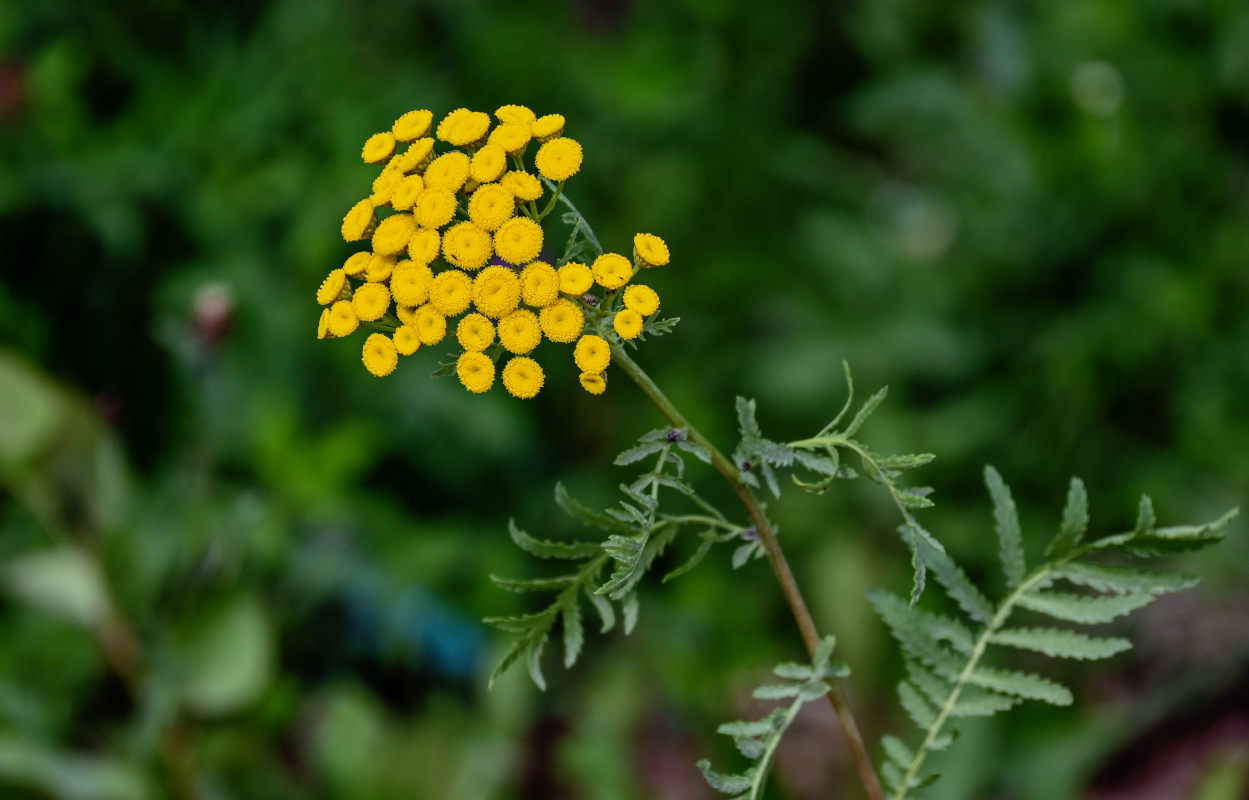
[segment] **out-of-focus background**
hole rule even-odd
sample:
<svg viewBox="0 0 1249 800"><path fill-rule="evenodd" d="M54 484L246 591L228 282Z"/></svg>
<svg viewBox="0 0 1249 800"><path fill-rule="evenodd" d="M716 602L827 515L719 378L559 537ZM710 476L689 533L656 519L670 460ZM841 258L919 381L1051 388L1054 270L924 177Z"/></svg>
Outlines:
<svg viewBox="0 0 1249 800"><path fill-rule="evenodd" d="M1246 500L1249 464L1249 5L1235 0L1088 0L1078 3L965 2L513 2L44 0L0 4L0 797L93 800L160 798L711 798L693 764L707 755L723 770L744 764L716 724L763 711L747 698L772 663L802 655L788 614L764 561L732 571L727 546L679 581L643 585L638 630L591 637L581 664L567 673L550 657L545 695L516 671L487 694L484 680L506 643L479 618L533 609L487 576L542 574L506 540L507 518L550 536L578 534L551 500L555 481L602 505L631 473L608 465L614 454L662 420L622 374L599 399L580 391L570 364L549 363L547 387L535 401L469 396L452 380L430 381L437 358L423 351L380 382L360 367L360 338L317 342L315 287L350 251L337 228L374 173L358 157L362 140L411 108L491 110L507 102L564 114L587 159L567 188L609 249L625 250L637 230L666 237L674 263L647 276L682 324L638 357L713 441L732 447L734 394L758 397L764 433L779 440L813 434L843 402L842 359L863 387L892 386L863 437L882 451L934 451L940 458L920 473L939 504L923 518L978 579L996 587L996 551L980 469L993 462L1014 487L1034 557L1055 526L1069 474L1085 478L1099 533L1130 525L1139 492L1151 494L1165 524L1209 519ZM1139 646L1107 663L1035 665L1075 686L1074 709L1027 708L963 730L932 798L1233 798L1249 796L1249 545L1241 522L1215 552L1179 563L1204 581L1119 625ZM792 491L771 509L817 618L853 669L852 702L869 739L908 728L891 695L901 660L863 596L869 585L907 591L908 567L887 496L857 483L818 498ZM812 706L783 747L770 797L858 797L841 739L823 707ZM731 509L731 495L705 470L697 483ZM678 564L693 544L679 541L664 564Z"/></svg>

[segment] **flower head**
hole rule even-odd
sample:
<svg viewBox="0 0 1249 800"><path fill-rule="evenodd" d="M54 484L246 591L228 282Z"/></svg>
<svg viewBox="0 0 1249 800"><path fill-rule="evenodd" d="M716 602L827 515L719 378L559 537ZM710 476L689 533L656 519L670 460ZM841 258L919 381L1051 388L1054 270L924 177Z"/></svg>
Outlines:
<svg viewBox="0 0 1249 800"><path fill-rule="evenodd" d="M483 270L472 283L472 301L480 312L491 319L500 319L518 307L520 299L520 286L518 277L513 270L499 266L491 266Z"/></svg>
<svg viewBox="0 0 1249 800"><path fill-rule="evenodd" d="M329 327L331 312L329 308L323 308L318 323L317 339L334 338Z"/></svg>
<svg viewBox="0 0 1249 800"><path fill-rule="evenodd" d="M420 228L414 232L408 244L407 252L409 257L416 265L427 265L437 258L441 250L441 235L437 230L426 228Z"/></svg>
<svg viewBox="0 0 1249 800"><path fill-rule="evenodd" d="M372 245L375 253L385 255L394 255L403 251L406 247L416 229L416 222L411 214L403 213L396 213L383 220L378 225L372 237Z"/></svg>
<svg viewBox="0 0 1249 800"><path fill-rule="evenodd" d="M496 110L495 115L498 120L503 123L530 125L535 121L536 116L533 111L522 105L505 105Z"/></svg>
<svg viewBox="0 0 1249 800"><path fill-rule="evenodd" d="M495 369L493 361L483 353L473 351L469 351L462 354L457 360L456 369L457 375L461 383L468 391L479 394L488 391L493 384Z"/></svg>
<svg viewBox="0 0 1249 800"><path fill-rule="evenodd" d="M584 294L589 291L593 284L594 277L590 268L584 264L568 263L558 269L559 289L562 293L575 296Z"/></svg>
<svg viewBox="0 0 1249 800"><path fill-rule="evenodd" d="M634 339L641 332L643 325L643 319L639 313L627 308L618 312L613 319L613 328L622 339Z"/></svg>
<svg viewBox="0 0 1249 800"><path fill-rule="evenodd" d="M393 208L398 211L406 211L411 209L425 186L422 176L418 175L407 175L400 179L391 194L390 201Z"/></svg>
<svg viewBox="0 0 1249 800"><path fill-rule="evenodd" d="M524 268L520 274L523 302L528 305L539 308L546 307L557 300L560 287L558 272L548 264L540 261L534 261Z"/></svg>
<svg viewBox="0 0 1249 800"><path fill-rule="evenodd" d="M524 399L528 399L537 395L544 383L544 373L540 365L531 358L520 356L510 359L503 369L503 382L507 391L514 396Z"/></svg>
<svg viewBox="0 0 1249 800"><path fill-rule="evenodd" d="M606 340L596 334L587 334L580 337L574 349L574 361L579 369L586 373L601 373L607 368L610 362L610 348Z"/></svg>
<svg viewBox="0 0 1249 800"><path fill-rule="evenodd" d="M523 151L532 137L530 126L525 124L511 123L505 122L496 127L491 133L488 139L488 144L497 146L509 155L517 155Z"/></svg>
<svg viewBox="0 0 1249 800"><path fill-rule="evenodd" d="M514 216L516 209L516 198L510 190L498 183L486 183L475 191L469 201L468 211L470 220L483 230L494 231Z"/></svg>
<svg viewBox="0 0 1249 800"><path fill-rule="evenodd" d="M582 149L579 143L570 138L560 137L548 140L539 149L535 158L535 163L540 174L550 180L558 182L566 180L576 174L582 164Z"/></svg>
<svg viewBox="0 0 1249 800"><path fill-rule="evenodd" d="M487 144L479 149L473 156L470 165L470 176L480 183L488 183L499 179L507 169L507 152L501 147L494 144Z"/></svg>
<svg viewBox="0 0 1249 800"><path fill-rule="evenodd" d="M477 270L487 264L493 253L493 244L491 235L471 222L461 222L447 229L443 236L443 251L449 263L467 270Z"/></svg>
<svg viewBox="0 0 1249 800"><path fill-rule="evenodd" d="M390 288L393 298L398 305L413 307L425 303L428 299L433 277L432 271L426 265L418 265L411 261L405 260L396 266L390 278Z"/></svg>
<svg viewBox="0 0 1249 800"><path fill-rule="evenodd" d="M446 270L434 276L429 293L429 302L437 311L446 316L455 316L464 312L472 300L473 281L465 273L458 270Z"/></svg>
<svg viewBox="0 0 1249 800"><path fill-rule="evenodd" d="M533 122L531 127L533 136L541 141L544 141L561 135L565 124L565 120L563 116L558 114L549 114L538 118Z"/></svg>
<svg viewBox="0 0 1249 800"><path fill-rule="evenodd" d="M460 151L451 151L435 158L426 169L423 176L426 187L442 188L454 192L458 191L469 178L470 168L470 158Z"/></svg>
<svg viewBox="0 0 1249 800"><path fill-rule="evenodd" d="M542 195L542 186L536 177L524 170L514 170L504 174L500 182L514 194L517 199L526 202L537 201Z"/></svg>
<svg viewBox="0 0 1249 800"><path fill-rule="evenodd" d="M439 123L436 133L437 138L455 146L470 146L484 138L490 126L490 119L487 114L470 110L465 108L460 108L453 111Z"/></svg>
<svg viewBox="0 0 1249 800"><path fill-rule="evenodd" d="M398 354L394 342L388 337L381 333L372 333L364 342L362 358L364 365L368 371L377 377L385 377L392 373L398 364Z"/></svg>
<svg viewBox="0 0 1249 800"><path fill-rule="evenodd" d="M483 351L494 342L496 332L494 324L484 315L477 313L465 314L457 326L456 333L457 342L467 351Z"/></svg>
<svg viewBox="0 0 1249 800"><path fill-rule="evenodd" d="M321 285L317 292L317 301L320 305L327 306L342 298L344 291L347 287L346 274L341 267L330 272Z"/></svg>
<svg viewBox="0 0 1249 800"><path fill-rule="evenodd" d="M386 285L379 283L366 283L355 290L351 302L360 321L375 321L385 315L389 308L391 301L390 291Z"/></svg>
<svg viewBox="0 0 1249 800"><path fill-rule="evenodd" d="M592 270L595 280L603 287L610 290L617 289L626 284L633 275L633 268L627 259L620 255L613 253L607 253L598 257L592 266Z"/></svg>
<svg viewBox="0 0 1249 800"><path fill-rule="evenodd" d="M634 238L634 257L645 267L656 267L665 265L669 262L670 256L668 247L661 237L645 233L639 233Z"/></svg>
<svg viewBox="0 0 1249 800"><path fill-rule="evenodd" d="M418 350L421 344L419 334L414 326L405 324L397 328L392 338L397 352L402 355L412 355Z"/></svg>
<svg viewBox="0 0 1249 800"><path fill-rule="evenodd" d="M425 345L435 345L442 341L446 334L446 317L429 304L425 304L416 310L414 321L421 343Z"/></svg>
<svg viewBox="0 0 1249 800"><path fill-rule="evenodd" d="M374 254L370 259L365 271L365 277L367 281L375 283L380 283L388 280L397 261L396 257L383 255Z"/></svg>
<svg viewBox="0 0 1249 800"><path fill-rule="evenodd" d="M343 221L341 231L344 240L350 242L365 239L372 233L376 221L376 217L373 204L367 199L355 204L346 214Z"/></svg>
<svg viewBox="0 0 1249 800"><path fill-rule="evenodd" d="M362 149L362 157L365 162L377 164L388 160L395 151L395 137L389 132L375 133L367 139Z"/></svg>
<svg viewBox="0 0 1249 800"><path fill-rule="evenodd" d="M521 308L508 314L499 321L498 328L498 334L500 342L507 351L516 354L526 354L533 350L541 341L542 333L538 317L532 312Z"/></svg>
<svg viewBox="0 0 1249 800"><path fill-rule="evenodd" d="M494 238L495 248L501 258L513 265L521 265L534 260L539 256L543 242L543 231L538 223L525 217L515 217L504 223L496 232Z"/></svg>
<svg viewBox="0 0 1249 800"><path fill-rule="evenodd" d="M419 195L414 206L414 215L416 222L425 228L439 229L449 223L454 216L457 206L457 202L455 194L447 189L426 187Z"/></svg>
<svg viewBox="0 0 1249 800"><path fill-rule="evenodd" d="M328 328L333 337L344 337L350 335L358 328L360 320L352 302L348 300L341 300L334 303L329 309L330 315L328 321Z"/></svg>
<svg viewBox="0 0 1249 800"><path fill-rule="evenodd" d="M582 373L580 376L580 385L589 393L595 395L601 395L605 391L606 385L606 380L604 374L600 373Z"/></svg>
<svg viewBox="0 0 1249 800"><path fill-rule="evenodd" d="M391 132L395 139L399 141L408 142L426 135L432 123L433 115L431 111L422 109L410 111L404 114L395 121L392 127Z"/></svg>
<svg viewBox="0 0 1249 800"><path fill-rule="evenodd" d="M568 343L576 340L583 330L585 322L583 313L574 303L566 299L561 299L542 309L539 316L540 322L543 332L550 341Z"/></svg>
<svg viewBox="0 0 1249 800"><path fill-rule="evenodd" d="M657 294L651 287L640 284L633 284L625 289L623 298L626 308L635 312L644 317L655 313L659 305L659 298Z"/></svg>
<svg viewBox="0 0 1249 800"><path fill-rule="evenodd" d="M342 268L346 275L352 277L359 277L363 275L372 257L372 253L368 251L361 251L350 256L346 259Z"/></svg>

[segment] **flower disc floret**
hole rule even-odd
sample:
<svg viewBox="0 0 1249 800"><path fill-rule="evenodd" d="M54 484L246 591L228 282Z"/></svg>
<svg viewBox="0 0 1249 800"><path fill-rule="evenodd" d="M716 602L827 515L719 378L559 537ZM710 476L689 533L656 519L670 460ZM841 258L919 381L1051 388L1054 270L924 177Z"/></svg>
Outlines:
<svg viewBox="0 0 1249 800"><path fill-rule="evenodd" d="M606 386L606 379L603 373L582 373L580 376L580 384L587 392L593 395L600 395L604 393Z"/></svg>
<svg viewBox="0 0 1249 800"><path fill-rule="evenodd" d="M398 118L392 126L391 132L396 140L406 142L425 136L431 127L433 115L429 110L422 109L407 112Z"/></svg>
<svg viewBox="0 0 1249 800"><path fill-rule="evenodd" d="M396 213L381 221L374 233L372 239L372 247L375 253L383 255L394 255L403 251L406 247L416 229L416 222L411 214L403 213Z"/></svg>
<svg viewBox="0 0 1249 800"><path fill-rule="evenodd" d="M515 215L516 203L514 194L502 185L497 183L486 183L477 189L469 199L468 210L470 220L485 231L494 231Z"/></svg>
<svg viewBox="0 0 1249 800"><path fill-rule="evenodd" d="M527 107L522 105L504 105L495 111L495 116L501 123L507 123L527 125L531 125L536 119L535 113Z"/></svg>
<svg viewBox="0 0 1249 800"><path fill-rule="evenodd" d="M496 332L494 324L486 317L479 313L465 314L457 326L456 333L457 342L467 351L483 351L494 342Z"/></svg>
<svg viewBox="0 0 1249 800"><path fill-rule="evenodd" d="M500 320L498 327L499 340L505 349L514 354L525 354L531 352L541 341L542 333L538 317L530 311L521 309L512 312Z"/></svg>
<svg viewBox="0 0 1249 800"><path fill-rule="evenodd" d="M559 289L561 293L577 296L583 295L590 290L593 284L594 276L592 271L587 265L576 263L568 263L558 269Z"/></svg>
<svg viewBox="0 0 1249 800"><path fill-rule="evenodd" d="M377 377L385 377L392 373L398 364L398 354L394 342L387 336L381 333L374 333L367 337L363 347L362 360L367 370Z"/></svg>
<svg viewBox="0 0 1249 800"><path fill-rule="evenodd" d="M359 277L364 274L372 257L372 253L368 251L362 251L353 254L346 259L342 268L345 274L351 277Z"/></svg>
<svg viewBox="0 0 1249 800"><path fill-rule="evenodd" d="M376 223L376 216L373 204L367 199L355 204L346 214L343 221L341 231L344 240L349 242L363 240L371 234Z"/></svg>
<svg viewBox="0 0 1249 800"><path fill-rule="evenodd" d="M523 399L528 399L537 395L544 384L544 373L540 365L531 358L519 356L510 359L503 369L502 377L504 385L507 391L514 396Z"/></svg>
<svg viewBox="0 0 1249 800"><path fill-rule="evenodd" d="M317 292L317 301L320 305L327 306L342 298L343 293L347 286L346 274L341 267L330 272L328 276L324 279Z"/></svg>
<svg viewBox="0 0 1249 800"><path fill-rule="evenodd" d="M523 302L528 305L539 308L546 307L557 300L560 287L559 276L553 267L543 262L537 261L526 266L520 274Z"/></svg>
<svg viewBox="0 0 1249 800"><path fill-rule="evenodd" d="M535 164L540 174L550 180L558 182L566 180L576 174L581 166L583 155L581 145L573 139L562 137L550 139L540 147L535 157Z"/></svg>
<svg viewBox="0 0 1249 800"><path fill-rule="evenodd" d="M458 270L446 270L434 277L429 292L429 303L442 314L446 316L455 316L464 312L468 307L473 298L473 281L468 275Z"/></svg>
<svg viewBox="0 0 1249 800"><path fill-rule="evenodd" d="M480 312L491 319L500 319L516 309L520 300L520 287L519 280L513 270L500 266L491 266L482 271L473 282L472 291L472 301Z"/></svg>
<svg viewBox="0 0 1249 800"><path fill-rule="evenodd" d="M491 235L471 222L461 222L448 229L443 236L443 247L447 260L454 265L470 270L477 270L488 263L493 253L493 241Z"/></svg>
<svg viewBox="0 0 1249 800"><path fill-rule="evenodd" d="M422 175L406 175L396 185L390 198L391 206L398 211L405 211L410 210L425 187Z"/></svg>
<svg viewBox="0 0 1249 800"><path fill-rule="evenodd" d="M457 201L454 193L446 189L426 187L418 197L414 206L414 213L415 219L423 228L440 229L451 221L457 208Z"/></svg>
<svg viewBox="0 0 1249 800"><path fill-rule="evenodd" d="M481 352L470 351L464 353L458 358L456 366L457 376L464 387L472 393L480 394L489 390L493 384L495 371L494 363L490 358Z"/></svg>
<svg viewBox="0 0 1249 800"><path fill-rule="evenodd" d="M637 312L626 308L615 315L613 322L614 331L623 339L630 340L636 338L643 328L643 317Z"/></svg>
<svg viewBox="0 0 1249 800"><path fill-rule="evenodd" d="M417 309L414 315L414 326L423 345L436 345L445 338L447 326L446 317L430 304L425 304Z"/></svg>
<svg viewBox="0 0 1249 800"><path fill-rule="evenodd" d="M366 283L355 290L351 302L354 307L356 314L361 321L375 321L384 316L389 309L391 301L390 291L386 285L379 283Z"/></svg>
<svg viewBox="0 0 1249 800"><path fill-rule="evenodd" d="M572 302L566 299L562 299L541 310L539 318L543 332L549 340L561 343L570 343L577 339L581 334L585 324L584 316L581 310Z"/></svg>
<svg viewBox="0 0 1249 800"><path fill-rule="evenodd" d="M522 170L514 170L508 172L500 179L500 183L511 191L516 198L523 202L529 202L537 200L542 196L542 185L534 175Z"/></svg>
<svg viewBox="0 0 1249 800"><path fill-rule="evenodd" d="M500 146L492 144L486 144L473 155L470 165L470 176L480 183L488 183L499 179L507 169L507 154Z"/></svg>
<svg viewBox="0 0 1249 800"><path fill-rule="evenodd" d="M607 289L612 290L617 289L626 284L633 275L633 269L631 263L623 256L613 253L606 253L597 258L592 267L592 272L597 283Z"/></svg>
<svg viewBox="0 0 1249 800"><path fill-rule="evenodd" d="M390 159L394 152L396 144L394 136L389 132L381 132L370 136L366 141L362 149L362 157L365 162L374 164L381 163Z"/></svg>
<svg viewBox="0 0 1249 800"><path fill-rule="evenodd" d="M395 348L400 355L412 355L420 348L421 344L419 334L414 326L405 324L398 327L393 335L393 340Z"/></svg>
<svg viewBox="0 0 1249 800"><path fill-rule="evenodd" d="M563 131L565 123L565 119L562 115L556 114L549 114L538 118L531 124L532 135L540 141L545 141L560 136Z"/></svg>
<svg viewBox="0 0 1249 800"><path fill-rule="evenodd" d="M460 108L451 112L439 124L436 133L437 138L457 147L470 145L474 144L484 138L490 126L490 116L482 112L472 111L466 108Z"/></svg>
<svg viewBox="0 0 1249 800"><path fill-rule="evenodd" d="M365 271L365 277L367 281L374 283L379 283L389 280L397 260L394 256L389 256L374 254L370 259Z"/></svg>
<svg viewBox="0 0 1249 800"><path fill-rule="evenodd" d="M417 265L427 265L437 258L441 250L441 235L437 230L426 228L421 228L415 231L408 244L408 257Z"/></svg>
<svg viewBox="0 0 1249 800"><path fill-rule="evenodd" d="M591 373L601 373L607 368L610 362L610 346L606 340L596 334L589 334L581 336L574 348L574 362L582 372Z"/></svg>
<svg viewBox="0 0 1249 800"><path fill-rule="evenodd" d="M502 123L493 130L488 139L488 144L498 146L509 155L518 155L525 149L532 137L531 130L529 125L513 123Z"/></svg>
<svg viewBox="0 0 1249 800"><path fill-rule="evenodd" d="M428 300L430 288L433 280L432 272L428 266L418 265L410 261L406 260L397 265L390 279L390 289L395 302L403 306L419 306Z"/></svg>
<svg viewBox="0 0 1249 800"><path fill-rule="evenodd" d="M667 244L659 237L652 234L640 233L634 237L634 257L645 267L656 267L668 264L670 259L670 253Z"/></svg>
<svg viewBox="0 0 1249 800"><path fill-rule="evenodd" d="M538 223L525 217L515 217L504 223L496 232L494 238L495 249L501 258L513 265L522 265L538 258L543 244L543 231Z"/></svg>
<svg viewBox="0 0 1249 800"><path fill-rule="evenodd" d="M434 159L425 170L423 177L426 187L441 188L454 192L458 191L468 179L470 168L470 158L460 151L451 151Z"/></svg>
<svg viewBox="0 0 1249 800"><path fill-rule="evenodd" d="M640 284L634 284L625 289L623 297L626 308L635 312L644 317L653 314L658 308L660 300L657 294L651 287Z"/></svg>
<svg viewBox="0 0 1249 800"><path fill-rule="evenodd" d="M344 337L350 335L358 328L360 319L351 300L339 300L329 308L330 313L328 324L330 333L335 337Z"/></svg>

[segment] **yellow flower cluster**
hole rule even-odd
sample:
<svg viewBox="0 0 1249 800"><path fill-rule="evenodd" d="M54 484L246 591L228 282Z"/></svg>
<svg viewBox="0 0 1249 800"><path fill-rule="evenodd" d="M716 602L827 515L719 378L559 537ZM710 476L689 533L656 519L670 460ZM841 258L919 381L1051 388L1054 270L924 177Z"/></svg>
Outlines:
<svg viewBox="0 0 1249 800"><path fill-rule="evenodd" d="M604 391L612 346L599 335L586 332L588 311L593 322L609 320L620 339L637 338L646 317L656 312L660 299L650 287L630 283L636 269L668 263L669 253L662 239L646 233L635 236L633 258L604 253L590 265L571 263L555 268L543 258L544 233L541 223L555 198L539 213L544 190L540 177L560 185L579 171L583 156L581 144L563 135L565 120L558 113L539 117L523 106L506 105L489 114L460 107L437 122L429 110L414 110L399 117L390 129L367 138L360 154L366 163L382 165L368 196L354 205L343 218L341 233L347 242L368 242L369 249L355 253L325 278L316 294L322 308L318 338L346 337L362 326L372 329L363 346L362 361L369 372L381 378L395 371L400 357L451 338L462 348L453 371L468 392L484 393L494 385L498 360L508 359L500 371L504 388L515 397L534 398L546 381L542 366L530 356L543 340L571 344L583 387L594 395ZM596 284L609 293L602 306L591 292ZM535 174L526 168L526 155L532 146Z"/></svg>

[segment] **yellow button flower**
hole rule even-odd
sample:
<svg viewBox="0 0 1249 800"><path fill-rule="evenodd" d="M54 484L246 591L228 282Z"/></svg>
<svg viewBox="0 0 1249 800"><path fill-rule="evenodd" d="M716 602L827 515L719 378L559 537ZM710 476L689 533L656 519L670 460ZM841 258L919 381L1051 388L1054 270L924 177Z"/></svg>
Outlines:
<svg viewBox="0 0 1249 800"><path fill-rule="evenodd" d="M329 325L330 321L331 312L329 308L323 308L318 323L317 339L333 338Z"/></svg>
<svg viewBox="0 0 1249 800"><path fill-rule="evenodd" d="M559 276L555 269L548 264L536 260L523 269L520 275L523 302L531 306L540 308L548 306L557 300L560 287Z"/></svg>
<svg viewBox="0 0 1249 800"><path fill-rule="evenodd" d="M395 149L395 138L389 131L372 135L366 141L362 150L362 157L365 162L375 164L389 160Z"/></svg>
<svg viewBox="0 0 1249 800"><path fill-rule="evenodd" d="M422 227L432 229L440 229L451 221L457 209L457 202L455 194L449 190L438 188L426 188L418 197L414 206L414 215L416 220Z"/></svg>
<svg viewBox="0 0 1249 800"><path fill-rule="evenodd" d="M379 283L387 281L390 277L397 260L396 257L374 254L370 259L367 267L365 271L365 277L368 282Z"/></svg>
<svg viewBox="0 0 1249 800"><path fill-rule="evenodd" d="M375 206L382 206L388 204L404 175L396 169L384 169L373 182L372 187L373 191L368 200Z"/></svg>
<svg viewBox="0 0 1249 800"><path fill-rule="evenodd" d="M435 139L424 137L411 143L406 151L402 154L403 158L400 164L404 173L409 173L420 170L430 163L434 156Z"/></svg>
<svg viewBox="0 0 1249 800"><path fill-rule="evenodd" d="M578 296L585 294L592 288L594 277L590 268L584 264L574 263L568 263L558 269L559 284L559 290L566 294Z"/></svg>
<svg viewBox="0 0 1249 800"><path fill-rule="evenodd" d="M486 144L473 155L470 165L470 177L480 183L487 183L498 180L506 171L507 163L507 155L503 148L494 144Z"/></svg>
<svg viewBox="0 0 1249 800"><path fill-rule="evenodd" d="M357 315L361 321L376 321L385 315L389 308L391 301L390 291L386 285L379 283L366 283L356 290L351 301Z"/></svg>
<svg viewBox="0 0 1249 800"><path fill-rule="evenodd" d="M469 201L468 210L470 220L483 230L494 231L515 215L516 199L512 192L500 184L487 182L475 191Z"/></svg>
<svg viewBox="0 0 1249 800"><path fill-rule="evenodd" d="M517 199L526 202L538 200L542 195L542 186L536 177L526 171L514 170L508 172L500 179L500 183L511 191Z"/></svg>
<svg viewBox="0 0 1249 800"><path fill-rule="evenodd" d="M456 330L456 338L460 345L467 351L483 351L492 344L495 338L495 328L493 323L484 315L477 313L471 313L465 315L460 321Z"/></svg>
<svg viewBox="0 0 1249 800"><path fill-rule="evenodd" d="M576 174L580 167L583 157L581 145L573 139L560 137L551 139L540 147L535 158L536 167L541 175L552 181L558 182L566 180Z"/></svg>
<svg viewBox="0 0 1249 800"><path fill-rule="evenodd" d="M317 301L320 305L327 306L342 298L344 291L347 287L346 275L342 267L331 271L323 281L317 292Z"/></svg>
<svg viewBox="0 0 1249 800"><path fill-rule="evenodd" d="M532 137L530 126L516 123L502 123L493 130L488 139L488 144L498 146L509 155L518 155L524 150Z"/></svg>
<svg viewBox="0 0 1249 800"><path fill-rule="evenodd" d="M472 291L472 299L474 304L481 313L492 319L500 319L517 308L520 300L520 287L519 280L513 270L500 266L492 266L483 270L473 282Z"/></svg>
<svg viewBox="0 0 1249 800"><path fill-rule="evenodd" d="M604 393L606 386L606 380L604 375L600 373L582 373L580 376L580 385L589 393L595 395L600 395Z"/></svg>
<svg viewBox="0 0 1249 800"><path fill-rule="evenodd" d="M533 122L531 127L533 136L540 141L544 141L561 135L565 124L565 120L563 116L558 114L549 114L538 118Z"/></svg>
<svg viewBox="0 0 1249 800"><path fill-rule="evenodd" d="M428 266L418 265L411 261L406 260L397 265L390 279L390 288L394 301L402 306L419 306L428 300L429 292L433 279L432 272Z"/></svg>
<svg viewBox="0 0 1249 800"><path fill-rule="evenodd" d="M407 142L425 136L432 124L433 115L431 111L422 109L407 112L398 118L392 126L391 133L397 141Z"/></svg>
<svg viewBox="0 0 1249 800"><path fill-rule="evenodd" d="M368 371L377 377L385 377L392 373L398 364L398 354L394 342L388 337L381 333L372 333L364 342L362 358L364 365Z"/></svg>
<svg viewBox="0 0 1249 800"><path fill-rule="evenodd" d="M562 343L570 343L577 339L581 334L584 327L584 316L580 308L567 299L561 299L541 310L539 317L543 332L549 340Z"/></svg>
<svg viewBox="0 0 1249 800"><path fill-rule="evenodd" d="M404 251L416 229L416 222L411 214L403 213L396 213L381 221L378 225L372 238L372 247L375 253L385 255L395 255Z"/></svg>
<svg viewBox="0 0 1249 800"><path fill-rule="evenodd" d="M429 303L442 314L446 316L455 316L465 311L473 298L473 282L465 273L458 270L446 270L434 277L429 292Z"/></svg>
<svg viewBox="0 0 1249 800"><path fill-rule="evenodd" d="M660 300L657 294L651 287L639 284L634 284L626 288L623 296L625 307L645 317L653 314L658 308Z"/></svg>
<svg viewBox="0 0 1249 800"><path fill-rule="evenodd" d="M520 356L510 359L503 369L502 377L505 388L512 395L522 399L528 399L537 395L544 383L544 374L540 365L531 358Z"/></svg>
<svg viewBox="0 0 1249 800"><path fill-rule="evenodd" d="M504 223L496 232L494 238L495 249L501 258L513 265L523 265L538 258L543 244L543 231L538 223L524 217L515 217Z"/></svg>
<svg viewBox="0 0 1249 800"><path fill-rule="evenodd" d="M495 115L499 122L526 125L530 125L535 121L536 117L533 111L522 105L504 105L495 111Z"/></svg>
<svg viewBox="0 0 1249 800"><path fill-rule="evenodd" d="M446 334L446 317L430 304L426 304L416 309L414 323L422 345L435 345L442 341Z"/></svg>
<svg viewBox="0 0 1249 800"><path fill-rule="evenodd" d="M490 116L484 113L472 111L466 108L459 108L452 112L439 123L436 133L437 138L457 147L472 145L484 138L490 126Z"/></svg>
<svg viewBox="0 0 1249 800"><path fill-rule="evenodd" d="M626 284L633 275L633 269L628 259L618 254L612 253L607 253L598 257L592 266L592 270L595 280L603 287L610 290L617 289Z"/></svg>
<svg viewBox="0 0 1249 800"><path fill-rule="evenodd" d="M330 307L330 316L328 322L330 332L335 337L345 337L354 332L359 326L359 317L351 300L339 300Z"/></svg>
<svg viewBox="0 0 1249 800"><path fill-rule="evenodd" d="M618 312L615 316L613 322L613 326L617 334L623 339L633 339L641 332L643 325L643 319L639 313L628 309L625 309Z"/></svg>
<svg viewBox="0 0 1249 800"><path fill-rule="evenodd" d="M455 192L461 188L469 177L470 167L470 158L462 152L452 151L435 158L429 165L424 173L424 182L427 187L440 188Z"/></svg>
<svg viewBox="0 0 1249 800"><path fill-rule="evenodd" d="M574 348L574 362L581 371L587 373L601 373L607 368L610 362L610 347L606 340L596 334L589 334L581 336Z"/></svg>
<svg viewBox="0 0 1249 800"><path fill-rule="evenodd" d="M494 363L489 357L480 352L470 351L464 353L458 358L456 366L457 376L464 387L470 392L479 394L488 391L493 384L495 371Z"/></svg>
<svg viewBox="0 0 1249 800"><path fill-rule="evenodd" d="M406 324L399 326L393 335L393 339L394 345L398 353L405 356L414 354L419 348L421 344L418 332L414 326Z"/></svg>
<svg viewBox="0 0 1249 800"><path fill-rule="evenodd" d="M393 208L398 211L406 211L410 210L425 187L423 178L419 175L406 175L396 185L390 198L390 202Z"/></svg>
<svg viewBox="0 0 1249 800"><path fill-rule="evenodd" d="M376 217L373 204L367 199L355 204L344 217L341 230L344 240L350 242L365 239L372 233L376 221Z"/></svg>
<svg viewBox="0 0 1249 800"><path fill-rule="evenodd" d="M533 350L541 341L542 335L540 324L537 316L528 310L520 309L510 313L501 319L498 326L498 333L499 339L504 348L513 354L526 354Z"/></svg>
<svg viewBox="0 0 1249 800"><path fill-rule="evenodd" d="M634 256L644 267L656 267L665 265L669 263L670 255L668 247L662 238L651 234L639 233L634 238Z"/></svg>
<svg viewBox="0 0 1249 800"><path fill-rule="evenodd" d="M417 265L427 265L437 258L441 250L441 234L436 230L425 228L421 228L415 231L408 244L408 256Z"/></svg>
<svg viewBox="0 0 1249 800"><path fill-rule="evenodd" d="M493 253L493 241L491 235L471 222L461 222L448 229L443 236L443 249L447 259L450 263L468 270L477 270L488 263Z"/></svg>
<svg viewBox="0 0 1249 800"><path fill-rule="evenodd" d="M346 259L342 268L345 274L351 277L359 277L363 275L372 257L372 253L368 251L361 251L350 256Z"/></svg>
<svg viewBox="0 0 1249 800"><path fill-rule="evenodd" d="M417 306L397 305L395 310L396 314L402 325L415 326Z"/></svg>

